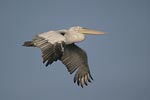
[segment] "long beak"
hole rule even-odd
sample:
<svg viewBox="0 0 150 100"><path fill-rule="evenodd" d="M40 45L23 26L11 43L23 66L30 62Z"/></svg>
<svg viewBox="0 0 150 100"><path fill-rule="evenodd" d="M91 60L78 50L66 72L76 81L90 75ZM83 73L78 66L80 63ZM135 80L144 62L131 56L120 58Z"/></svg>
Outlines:
<svg viewBox="0 0 150 100"><path fill-rule="evenodd" d="M85 34L90 34L101 35L106 33L104 32L93 30L86 28L81 28L79 31L80 33Z"/></svg>

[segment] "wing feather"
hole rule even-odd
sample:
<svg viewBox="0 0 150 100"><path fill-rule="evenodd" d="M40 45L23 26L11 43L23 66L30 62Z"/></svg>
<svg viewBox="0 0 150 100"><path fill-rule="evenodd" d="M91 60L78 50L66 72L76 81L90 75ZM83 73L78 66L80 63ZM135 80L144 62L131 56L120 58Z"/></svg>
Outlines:
<svg viewBox="0 0 150 100"><path fill-rule="evenodd" d="M59 60L62 55L64 48L63 49L66 40L64 36L59 33L55 31L50 31L48 32L42 33L38 35L35 36L32 40L33 41L28 41L24 43L24 46L32 46L40 48L42 52L43 63L47 63L46 64L47 67L48 65L54 63L52 62Z"/></svg>
<svg viewBox="0 0 150 100"><path fill-rule="evenodd" d="M75 75L74 78L74 83L76 83L82 87L85 85L87 85L87 82L91 82L92 79L93 81L92 75L91 77L90 71L88 65L87 56L85 51L80 48L77 45L73 44L69 44L71 45L66 45L64 48L64 52L61 58L62 63L64 64L70 73L71 74L76 70L77 70Z"/></svg>

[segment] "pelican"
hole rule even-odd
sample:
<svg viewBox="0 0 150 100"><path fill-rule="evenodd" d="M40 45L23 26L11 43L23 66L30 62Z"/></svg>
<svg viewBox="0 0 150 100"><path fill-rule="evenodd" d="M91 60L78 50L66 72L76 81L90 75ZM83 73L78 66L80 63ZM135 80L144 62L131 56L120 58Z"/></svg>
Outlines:
<svg viewBox="0 0 150 100"><path fill-rule="evenodd" d="M79 84L77 85L82 87L88 85L88 81L90 83L93 78L92 78L88 64L88 61L86 52L75 44L76 43L85 40L85 35L83 34L95 34L97 35L104 34L104 32L93 30L86 28L84 28L79 26L75 26L73 27L72 27L67 30L50 31L39 34L35 36L32 40L33 41L28 41L24 42L23 46L30 47L37 47L41 49L42 53L43 63L47 64L45 65L47 66L51 64L55 61L60 60L66 67L69 73L72 74L75 70L76 72L76 73L74 77L74 83L75 83Z"/></svg>

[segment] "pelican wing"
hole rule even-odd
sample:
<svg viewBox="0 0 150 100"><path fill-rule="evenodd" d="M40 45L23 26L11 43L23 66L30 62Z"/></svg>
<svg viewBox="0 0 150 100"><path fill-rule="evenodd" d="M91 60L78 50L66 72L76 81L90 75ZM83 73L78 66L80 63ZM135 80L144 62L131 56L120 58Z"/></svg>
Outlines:
<svg viewBox="0 0 150 100"><path fill-rule="evenodd" d="M88 62L86 52L77 46L78 45L73 44L69 44L71 45L67 45L64 47L64 51L63 54L61 58L62 63L65 65L66 65L67 68L71 75L76 69L77 71L74 77L74 83L76 83L82 87L84 86L82 85L87 85L88 82L91 82L91 78L93 81L92 75L91 77L90 71L88 66Z"/></svg>
<svg viewBox="0 0 150 100"><path fill-rule="evenodd" d="M46 32L38 35L36 36L43 38L49 42L49 43L53 44L57 43L61 43L62 41L66 42L66 38L59 32L55 31L48 31L50 32Z"/></svg>
<svg viewBox="0 0 150 100"><path fill-rule="evenodd" d="M46 64L47 67L48 65L54 63L52 62L59 60L62 55L64 48L63 49L65 42L65 37L59 33L54 31L50 31L48 32L42 33L34 37L32 41L28 41L24 43L24 46L30 46L39 47L41 49L42 53L43 63L47 63Z"/></svg>

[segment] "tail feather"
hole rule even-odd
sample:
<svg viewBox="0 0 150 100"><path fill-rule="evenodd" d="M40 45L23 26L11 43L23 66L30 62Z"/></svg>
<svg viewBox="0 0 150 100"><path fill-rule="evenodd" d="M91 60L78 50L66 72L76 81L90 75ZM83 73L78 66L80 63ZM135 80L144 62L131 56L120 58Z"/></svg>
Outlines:
<svg viewBox="0 0 150 100"><path fill-rule="evenodd" d="M35 46L32 41L28 41L24 42L25 43L21 46L32 47L33 46L34 47Z"/></svg>

